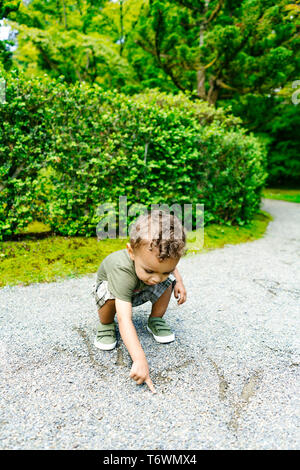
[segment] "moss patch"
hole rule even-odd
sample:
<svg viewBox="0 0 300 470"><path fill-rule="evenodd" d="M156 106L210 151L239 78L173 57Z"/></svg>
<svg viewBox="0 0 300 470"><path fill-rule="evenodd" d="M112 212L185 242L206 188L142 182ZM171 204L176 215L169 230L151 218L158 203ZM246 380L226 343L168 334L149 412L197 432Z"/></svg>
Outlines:
<svg viewBox="0 0 300 470"><path fill-rule="evenodd" d="M290 202L300 203L300 189L279 189L265 188L262 195L265 198L283 200Z"/></svg>
<svg viewBox="0 0 300 470"><path fill-rule="evenodd" d="M187 255L191 253L202 253L219 248L223 248L225 245L229 245L243 243L253 241L263 236L269 223L273 218L271 215L264 211L259 211L256 215L251 223L243 226L231 226L212 224L206 227L204 231L204 243L202 248L196 250L191 247Z"/></svg>
<svg viewBox="0 0 300 470"><path fill-rule="evenodd" d="M98 242L96 238L51 236L43 239L26 239L22 241L9 241L0 243L0 287L7 285L27 285L36 282L50 282L65 278L72 278L81 275L95 272L98 268L102 260L110 253L125 247L125 240L113 239Z"/></svg>
<svg viewBox="0 0 300 470"><path fill-rule="evenodd" d="M29 225L22 235L23 239L18 241L12 241L0 242L0 287L7 285L27 285L37 282L50 282L95 273L103 259L112 252L125 248L128 239L110 239L98 241L96 237L67 237L47 235L48 227L34 223ZM240 227L222 226L215 224L205 227L204 234L204 245L202 246L200 236L200 242L190 242L188 237L187 247L189 251L186 256L193 253L200 254L209 250L220 248L228 244L236 244L254 240L260 238L265 232L267 226L272 217L261 210L254 218L251 224ZM39 238L43 232L46 238Z"/></svg>

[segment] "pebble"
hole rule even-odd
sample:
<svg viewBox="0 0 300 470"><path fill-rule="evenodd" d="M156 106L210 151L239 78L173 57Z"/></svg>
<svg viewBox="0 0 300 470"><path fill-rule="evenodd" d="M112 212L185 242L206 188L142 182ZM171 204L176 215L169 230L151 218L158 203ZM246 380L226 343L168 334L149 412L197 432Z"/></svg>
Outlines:
<svg viewBox="0 0 300 470"><path fill-rule="evenodd" d="M167 345L158 345L145 329L151 303L133 308L133 320L148 360L151 377L158 393L153 396L146 385L138 386L129 378L131 361L122 340L115 350L106 353L92 347L98 319L93 297L89 295L95 274L53 283L39 283L29 286L0 288L0 346L1 449L255 449L299 449L298 384L300 348L298 339L299 325L299 310L300 204L264 199L261 208L274 216L263 239L238 245L231 245L200 255L188 256L180 260L178 267L187 290L187 301L180 307L172 296L165 318L176 334L176 341Z"/></svg>

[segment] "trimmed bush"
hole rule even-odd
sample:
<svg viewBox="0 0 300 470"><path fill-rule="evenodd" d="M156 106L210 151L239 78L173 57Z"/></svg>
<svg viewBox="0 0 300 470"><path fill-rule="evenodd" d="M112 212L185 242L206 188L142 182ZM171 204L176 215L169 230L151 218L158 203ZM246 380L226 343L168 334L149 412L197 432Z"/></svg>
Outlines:
<svg viewBox="0 0 300 470"><path fill-rule="evenodd" d="M0 102L0 239L14 234L16 230L27 226L33 219L35 211L36 186L38 179L38 172L45 163L46 156L49 152L48 142L46 138L47 132L45 125L45 102L46 96L45 89L41 90L41 84L37 81L27 81L18 78L18 74L13 72L12 77L4 76L6 83L6 103Z"/></svg>
<svg viewBox="0 0 300 470"><path fill-rule="evenodd" d="M205 212L204 217L205 224L212 222L242 225L250 221L259 208L261 191L267 175L265 170L266 160L264 148L253 136L246 136L237 119L202 102L193 103L184 95L169 96L155 90L144 94L130 97L83 83L68 86L61 81L27 82L12 77L10 85L11 90L18 86L19 99L12 91L7 96L14 101L15 110L19 106L26 109L28 124L31 130L27 143L26 151L21 154L25 168L31 169L34 161L35 165L31 176L32 188L26 186L33 211L40 208L43 219L55 232L66 235L94 235L99 218L97 211L98 205L107 202L118 203L119 196L127 196L127 204L141 203L150 208L152 204L164 204L204 203ZM12 114L5 114L1 106L0 112L10 127L13 119ZM22 143L22 123L15 120L19 138ZM34 114L40 117L32 120L29 107L35 109ZM41 169L36 180L36 171L39 165ZM28 101L24 96L31 88ZM0 169L4 165L2 156ZM4 153L8 144L2 147Z"/></svg>

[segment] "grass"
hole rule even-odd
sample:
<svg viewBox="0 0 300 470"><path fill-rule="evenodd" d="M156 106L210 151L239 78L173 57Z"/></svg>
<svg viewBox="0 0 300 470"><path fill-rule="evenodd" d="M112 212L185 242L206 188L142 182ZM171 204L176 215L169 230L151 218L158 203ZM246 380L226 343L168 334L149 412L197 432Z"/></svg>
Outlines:
<svg viewBox="0 0 300 470"><path fill-rule="evenodd" d="M0 242L0 288L9 285L27 285L37 282L50 282L77 277L88 274L95 274L101 262L109 253L126 247L128 239L110 239L98 241L96 237L66 237L49 234L49 228L39 222L33 222L23 232L18 241L10 241ZM195 242L191 241L193 237L189 235L187 244L188 252L186 256L195 253L199 254L231 244L236 244L255 240L262 237L272 217L264 211L260 211L250 224L241 227L221 226L214 223L204 228L204 242L203 247L201 237Z"/></svg>
<svg viewBox="0 0 300 470"><path fill-rule="evenodd" d="M187 255L194 253L204 253L211 250L222 248L227 245L231 245L253 241L262 237L267 229L268 223L274 218L266 212L261 210L256 215L251 223L243 226L230 226L214 224L205 227L204 234L204 244L202 250L193 249L194 244L190 243L187 244L189 250Z"/></svg>
<svg viewBox="0 0 300 470"><path fill-rule="evenodd" d="M300 203L300 189L285 189L265 188L262 195L265 198L281 200L284 200L289 202Z"/></svg>

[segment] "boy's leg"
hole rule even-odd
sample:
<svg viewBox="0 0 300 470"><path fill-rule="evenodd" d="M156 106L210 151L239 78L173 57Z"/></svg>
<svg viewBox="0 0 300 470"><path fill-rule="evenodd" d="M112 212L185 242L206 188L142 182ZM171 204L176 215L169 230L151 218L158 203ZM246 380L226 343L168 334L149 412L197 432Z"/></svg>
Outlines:
<svg viewBox="0 0 300 470"><path fill-rule="evenodd" d="M168 343L174 341L175 337L174 333L170 329L163 318L162 318L166 311L169 303L172 292L172 283L158 299L152 306L152 310L148 320L147 330L151 333L156 341L160 343Z"/></svg>
<svg viewBox="0 0 300 470"><path fill-rule="evenodd" d="M115 326L114 321L114 317L116 312L114 299L108 299L102 307L98 309L98 313L100 322L94 342L94 345L98 348L102 350L110 350L114 348L117 343Z"/></svg>
<svg viewBox="0 0 300 470"><path fill-rule="evenodd" d="M100 321L103 324L109 324L113 322L114 322L114 318L116 313L115 303L115 299L110 299L105 302L105 303L99 310L98 308L98 313Z"/></svg>
<svg viewBox="0 0 300 470"><path fill-rule="evenodd" d="M149 318L157 317L162 318L166 311L169 304L170 299L172 292L172 283L164 292L159 298L152 306L152 308L151 313Z"/></svg>

